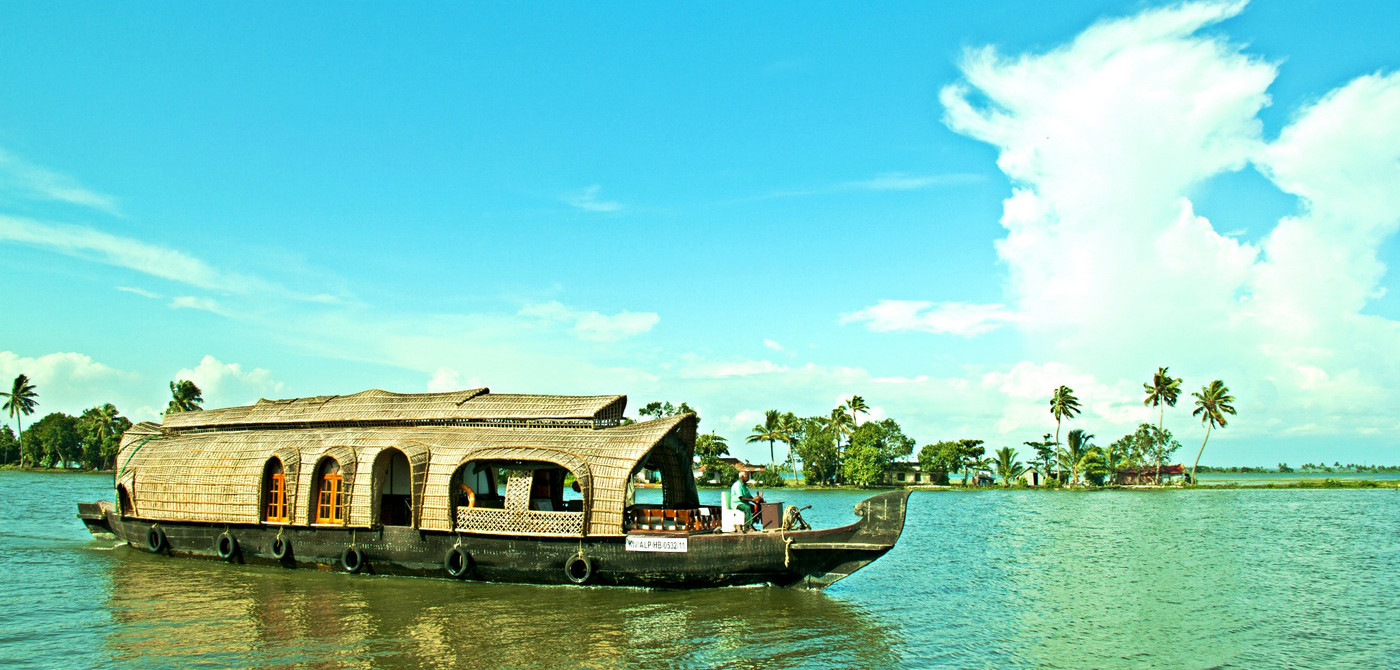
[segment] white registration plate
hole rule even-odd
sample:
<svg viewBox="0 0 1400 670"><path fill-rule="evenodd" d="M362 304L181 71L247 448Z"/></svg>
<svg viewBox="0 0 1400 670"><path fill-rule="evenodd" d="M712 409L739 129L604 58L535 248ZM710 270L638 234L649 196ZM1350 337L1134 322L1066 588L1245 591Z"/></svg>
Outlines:
<svg viewBox="0 0 1400 670"><path fill-rule="evenodd" d="M662 552L683 553L688 552L688 537L655 537L635 535L628 535L626 539L626 550L638 552Z"/></svg>

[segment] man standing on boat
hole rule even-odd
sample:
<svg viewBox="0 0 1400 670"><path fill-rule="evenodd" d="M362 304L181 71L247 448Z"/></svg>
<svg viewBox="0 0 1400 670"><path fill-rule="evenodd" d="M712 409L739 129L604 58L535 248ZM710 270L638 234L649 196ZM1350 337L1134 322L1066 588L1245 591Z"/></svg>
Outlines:
<svg viewBox="0 0 1400 670"><path fill-rule="evenodd" d="M755 492L748 487L749 473L741 469L737 479L731 487L730 498L731 508L744 512L746 525L757 521L755 514L762 499L762 491Z"/></svg>

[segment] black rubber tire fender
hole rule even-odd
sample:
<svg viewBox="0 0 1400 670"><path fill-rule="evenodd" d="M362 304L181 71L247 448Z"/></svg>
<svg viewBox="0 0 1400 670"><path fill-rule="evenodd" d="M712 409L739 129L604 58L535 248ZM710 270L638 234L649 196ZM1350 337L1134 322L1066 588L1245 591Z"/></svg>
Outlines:
<svg viewBox="0 0 1400 670"><path fill-rule="evenodd" d="M573 556L566 562L564 568L565 574L569 581L575 584L583 585L588 583L593 576L594 568L593 561L589 558L580 553Z"/></svg>
<svg viewBox="0 0 1400 670"><path fill-rule="evenodd" d="M159 553L168 548L168 540L164 531L159 525L152 525L148 530L146 537L146 546L149 551L153 553Z"/></svg>
<svg viewBox="0 0 1400 670"><path fill-rule="evenodd" d="M286 539L281 536L277 536L273 540L270 548L271 554L276 560L285 562L291 558L292 554L290 540Z"/></svg>
<svg viewBox="0 0 1400 670"><path fill-rule="evenodd" d="M460 545L455 545L447 550L444 556L443 563L444 569L449 576L458 579L463 579L470 573L473 567L473 560L470 553Z"/></svg>
<svg viewBox="0 0 1400 670"><path fill-rule="evenodd" d="M234 561L238 555L239 549L238 542L230 532L224 532L217 537L215 543L216 552L220 559L230 562Z"/></svg>
<svg viewBox="0 0 1400 670"><path fill-rule="evenodd" d="M347 573L354 574L361 572L364 568L367 562L363 551L358 547L354 545L348 545L342 552L340 556L340 566L343 571Z"/></svg>

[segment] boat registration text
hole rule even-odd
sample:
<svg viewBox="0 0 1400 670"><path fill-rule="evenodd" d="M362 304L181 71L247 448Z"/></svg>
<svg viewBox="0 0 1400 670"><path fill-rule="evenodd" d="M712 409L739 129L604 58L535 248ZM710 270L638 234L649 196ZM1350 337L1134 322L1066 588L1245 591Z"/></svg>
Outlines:
<svg viewBox="0 0 1400 670"><path fill-rule="evenodd" d="M633 535L627 535L626 540L626 550L630 552L664 552L683 553L688 552L688 537L652 537Z"/></svg>

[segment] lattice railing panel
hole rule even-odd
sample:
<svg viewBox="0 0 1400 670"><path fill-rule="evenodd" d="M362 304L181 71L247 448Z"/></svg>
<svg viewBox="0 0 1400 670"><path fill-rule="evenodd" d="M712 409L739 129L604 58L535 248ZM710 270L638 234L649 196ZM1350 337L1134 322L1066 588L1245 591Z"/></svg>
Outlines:
<svg viewBox="0 0 1400 670"><path fill-rule="evenodd" d="M582 535L584 514L580 512L561 512L530 510L515 510L488 508L458 508L457 513L457 530L493 534L518 534L578 536Z"/></svg>

